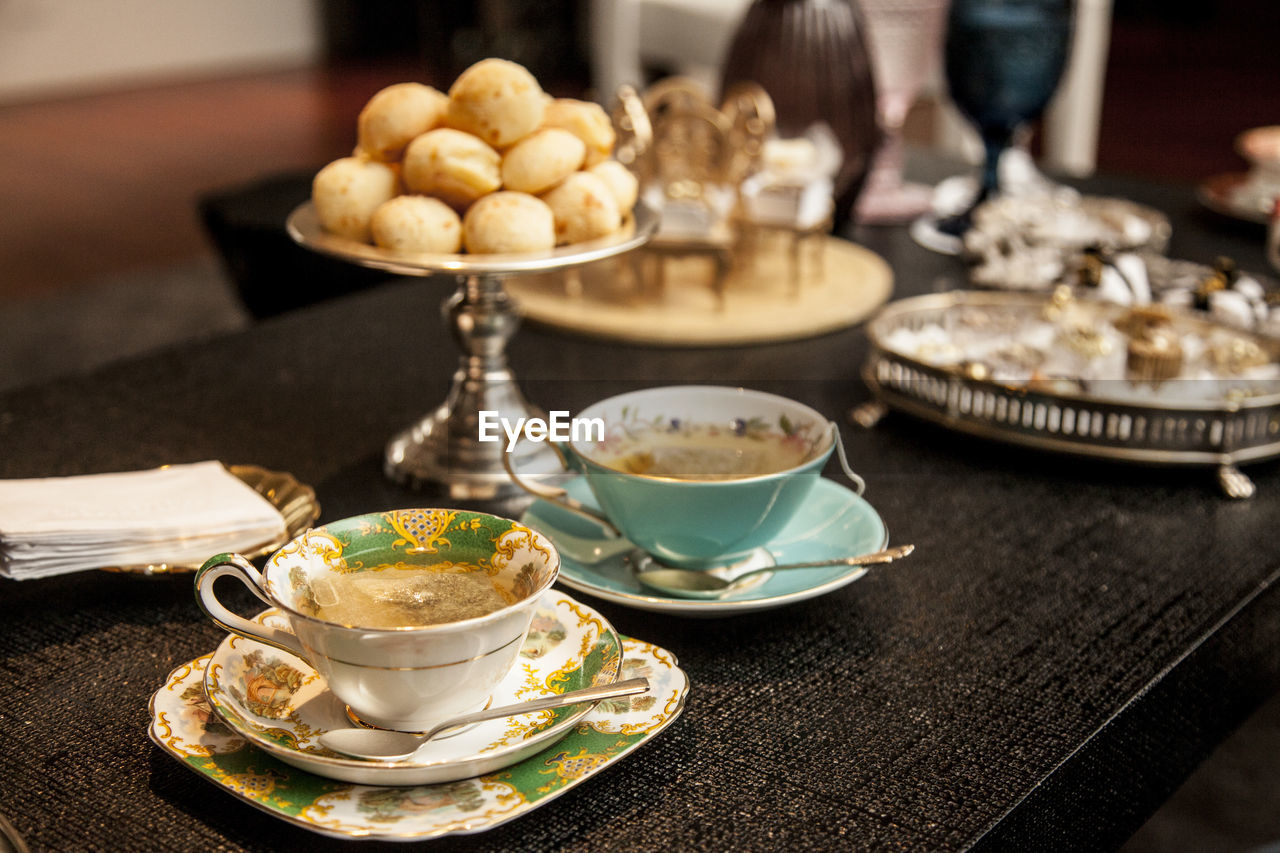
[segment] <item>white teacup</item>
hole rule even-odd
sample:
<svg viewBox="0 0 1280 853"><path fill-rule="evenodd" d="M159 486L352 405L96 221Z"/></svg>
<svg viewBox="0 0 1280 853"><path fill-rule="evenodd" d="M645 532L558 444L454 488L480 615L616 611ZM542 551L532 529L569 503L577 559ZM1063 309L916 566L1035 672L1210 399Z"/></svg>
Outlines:
<svg viewBox="0 0 1280 853"><path fill-rule="evenodd" d="M506 518L454 509L409 509L357 516L307 531L270 557L262 574L240 555L224 554L210 558L194 577L198 602L211 619L226 630L282 649L304 659L325 678L330 690L362 721L385 728L418 732L451 717L481 708L514 664L541 594L552 585L559 571L560 558L548 538ZM483 615L419 627L366 627L332 621L324 616L338 576L363 572L394 573L400 570L426 567L449 573L483 573L502 599L500 608ZM215 597L214 581L225 574L237 578L265 603L280 609L288 618L292 631L267 627L232 613Z"/></svg>

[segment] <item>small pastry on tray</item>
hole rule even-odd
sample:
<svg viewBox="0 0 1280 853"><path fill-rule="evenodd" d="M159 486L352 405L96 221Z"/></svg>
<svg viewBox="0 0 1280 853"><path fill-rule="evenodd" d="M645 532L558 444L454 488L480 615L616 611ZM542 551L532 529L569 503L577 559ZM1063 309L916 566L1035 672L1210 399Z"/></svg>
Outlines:
<svg viewBox="0 0 1280 853"><path fill-rule="evenodd" d="M458 210L465 210L473 201L502 187L501 156L491 147L475 136L449 128L439 128L417 137L406 148L403 166L403 177L406 188L413 192L434 196Z"/></svg>
<svg viewBox="0 0 1280 853"><path fill-rule="evenodd" d="M544 128L519 141L508 150L502 160L501 175L504 188L515 191L537 194L552 188L575 172L582 166L586 153L586 146L579 138L566 130L555 128Z"/></svg>
<svg viewBox="0 0 1280 853"><path fill-rule="evenodd" d="M452 254L460 251L462 243L462 223L457 213L442 201L428 196L416 195L402 195L385 202L374 211L370 225L374 243L380 247L404 252Z"/></svg>
<svg viewBox="0 0 1280 853"><path fill-rule="evenodd" d="M470 207L463 221L465 249L472 253L511 253L540 251L552 249L556 241L555 221L551 209L535 196L511 191L502 191L485 196Z"/></svg>
<svg viewBox="0 0 1280 853"><path fill-rule="evenodd" d="M528 135L541 126L549 99L531 73L519 64L501 59L485 59L471 66L459 76L450 89L446 122L448 126L473 134L496 148L504 148Z"/></svg>
<svg viewBox="0 0 1280 853"><path fill-rule="evenodd" d="M543 120L543 126L567 130L582 140L586 147L586 159L589 166L608 158L612 152L616 139L616 134L609 116L599 104L572 99L563 98L553 100L547 105Z"/></svg>
<svg viewBox="0 0 1280 853"><path fill-rule="evenodd" d="M1113 324L1119 331L1131 338L1140 337L1150 329L1169 326L1171 322L1171 314L1169 308L1162 304L1155 303L1131 308Z"/></svg>
<svg viewBox="0 0 1280 853"><path fill-rule="evenodd" d="M613 194L620 211L630 211L634 206L638 198L639 186L638 179L632 171L618 161L610 159L589 167L587 171L601 179L608 187Z"/></svg>
<svg viewBox="0 0 1280 853"><path fill-rule="evenodd" d="M1157 385L1165 381L1176 378L1182 370L1184 357L1183 349L1178 333L1169 325L1150 325L1129 339L1127 351L1126 369L1130 379L1136 382Z"/></svg>
<svg viewBox="0 0 1280 853"><path fill-rule="evenodd" d="M322 168L313 179L312 197L320 223L329 232L358 241L368 242L371 236L370 223L373 213L380 205L394 197L399 191L397 172L393 166L381 162L355 157L345 157L337 160Z"/></svg>
<svg viewBox="0 0 1280 853"><path fill-rule="evenodd" d="M357 152L373 159L388 162L400 160L408 143L418 136L439 126L448 107L448 97L434 88L415 82L393 84L377 92L360 112L357 122Z"/></svg>
<svg viewBox="0 0 1280 853"><path fill-rule="evenodd" d="M599 177L588 172L576 172L541 197L554 214L556 244L574 243L603 236L617 230L621 223L621 216L615 196L607 184Z"/></svg>

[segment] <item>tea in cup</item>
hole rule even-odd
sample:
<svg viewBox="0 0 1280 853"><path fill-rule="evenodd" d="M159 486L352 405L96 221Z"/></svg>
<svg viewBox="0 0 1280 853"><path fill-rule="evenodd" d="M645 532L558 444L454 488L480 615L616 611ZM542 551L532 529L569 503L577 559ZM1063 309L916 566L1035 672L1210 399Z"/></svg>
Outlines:
<svg viewBox="0 0 1280 853"><path fill-rule="evenodd" d="M325 678L330 690L362 721L383 728L420 732L445 719L481 708L516 661L541 594L551 586L559 571L560 559L549 539L513 521L488 514L450 509L407 509L357 516L307 531L270 556L261 574L240 555L222 554L209 559L195 576L196 600L213 621L229 631L300 656ZM214 580L225 575L237 578L265 603L280 609L289 620L290 631L265 626L232 613L215 597Z"/></svg>
<svg viewBox="0 0 1280 853"><path fill-rule="evenodd" d="M579 436L561 448L567 466L583 475L598 504L599 512L575 502L563 490L530 483L512 471L513 479L526 490L574 512L593 517L667 564L693 568L707 568L736 562L771 540L799 509L839 441L837 427L813 409L780 396L745 389L710 386L675 386L627 393L593 404L578 415ZM862 492L862 480L845 465L845 470Z"/></svg>

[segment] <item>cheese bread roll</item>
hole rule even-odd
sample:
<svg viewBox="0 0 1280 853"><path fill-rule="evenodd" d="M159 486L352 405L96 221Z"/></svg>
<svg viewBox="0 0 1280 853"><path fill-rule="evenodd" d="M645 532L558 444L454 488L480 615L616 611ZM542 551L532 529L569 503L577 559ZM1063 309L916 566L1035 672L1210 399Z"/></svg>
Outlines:
<svg viewBox="0 0 1280 853"><path fill-rule="evenodd" d="M597 176L606 184L614 196L620 212L624 215L634 207L638 197L638 179L627 167L615 160L607 160L588 168L588 172Z"/></svg>
<svg viewBox="0 0 1280 853"><path fill-rule="evenodd" d="M446 125L474 134L496 148L504 148L533 132L542 122L548 98L530 72L516 63L499 59L485 59L471 66L459 76L450 89Z"/></svg>
<svg viewBox="0 0 1280 853"><path fill-rule="evenodd" d="M574 243L606 235L618 229L621 224L621 216L616 199L606 183L599 177L589 172L575 172L558 185L541 196L554 214L556 244Z"/></svg>
<svg viewBox="0 0 1280 853"><path fill-rule="evenodd" d="M609 156L615 143L615 132L608 114L596 103L564 98L552 100L548 105L543 120L543 126L567 130L582 140L587 147L588 162L592 162L596 159Z"/></svg>
<svg viewBox="0 0 1280 853"><path fill-rule="evenodd" d="M321 225L329 232L367 243L370 238L370 220L375 209L396 195L399 188L395 169L387 164L358 157L345 157L332 162L317 172L312 185L312 199Z"/></svg>
<svg viewBox="0 0 1280 853"><path fill-rule="evenodd" d="M360 112L357 121L358 151L376 160L387 162L398 160L402 157L406 146L412 139L440 125L447 109L448 97L431 87L418 83L409 82L389 86L376 93Z"/></svg>
<svg viewBox="0 0 1280 853"><path fill-rule="evenodd" d="M579 169L583 162L586 151L584 143L570 132L554 128L547 128L535 132L518 142L507 151L502 162L502 178L505 189L535 194L547 190Z"/></svg>
<svg viewBox="0 0 1280 853"><path fill-rule="evenodd" d="M460 251L462 242L462 223L457 213L440 200L422 195L402 195L383 203L373 213L370 224L373 242L380 247L404 252L455 253Z"/></svg>
<svg viewBox="0 0 1280 853"><path fill-rule="evenodd" d="M434 196L461 211L479 198L501 187L501 155L475 136L454 129L438 128L415 138L406 148L402 169L405 186L412 192Z"/></svg>
<svg viewBox="0 0 1280 853"><path fill-rule="evenodd" d="M464 240L467 251L473 253L506 253L539 251L553 248L556 242L554 218L549 207L534 196L519 192L501 191L484 197L471 206L464 218Z"/></svg>

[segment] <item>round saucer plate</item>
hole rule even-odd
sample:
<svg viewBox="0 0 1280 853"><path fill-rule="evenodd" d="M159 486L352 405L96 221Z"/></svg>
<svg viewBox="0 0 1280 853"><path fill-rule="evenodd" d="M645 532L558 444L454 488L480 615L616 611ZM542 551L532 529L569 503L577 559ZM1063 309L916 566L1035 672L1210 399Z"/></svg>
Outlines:
<svg viewBox="0 0 1280 853"><path fill-rule="evenodd" d="M252 559L272 553L313 524L320 514L321 508L313 488L297 480L292 474L270 470L254 465L228 465L226 469L271 503L281 514L285 523L285 534L254 549L243 552L243 556ZM110 567L102 567L102 571L150 576L194 573L202 564L170 564L160 563Z"/></svg>
<svg viewBox="0 0 1280 853"><path fill-rule="evenodd" d="M212 710L233 730L255 746L290 765L323 776L361 784L384 785L422 785L449 782L490 773L523 760L570 732L593 707L591 703L482 722L451 736L441 736L424 746L408 761L382 762L338 756L320 746L317 739L328 730L350 727L343 703L328 691L322 676L296 656L233 634L222 641L206 669L204 685ZM490 701L498 706L616 681L621 668L621 640L606 619L594 610L557 591L545 592L516 665L495 690ZM288 628L287 619L273 608L256 617L263 623Z"/></svg>
<svg viewBox="0 0 1280 853"><path fill-rule="evenodd" d="M577 562L561 552L560 584L605 600L644 610L697 617L717 617L775 608L829 593L862 577L868 569L859 565L789 570L772 574L764 583L717 600L698 600L659 595L639 584L624 556L615 556L591 565ZM820 477L793 520L766 546L778 563L829 559L874 551L888 545L888 529L870 504L847 487ZM523 515L521 522L544 533L555 543L558 531L582 538L600 538L600 527L549 502L538 500ZM565 486L573 497L592 508L596 505L585 480L576 477Z"/></svg>
<svg viewBox="0 0 1280 853"><path fill-rule="evenodd" d="M1204 181L1197 187L1196 194L1198 201L1205 207L1217 214L1231 218L1261 224L1268 224L1268 212L1262 208L1240 204L1235 198L1237 190L1249 180L1248 173L1226 173L1214 176Z"/></svg>

